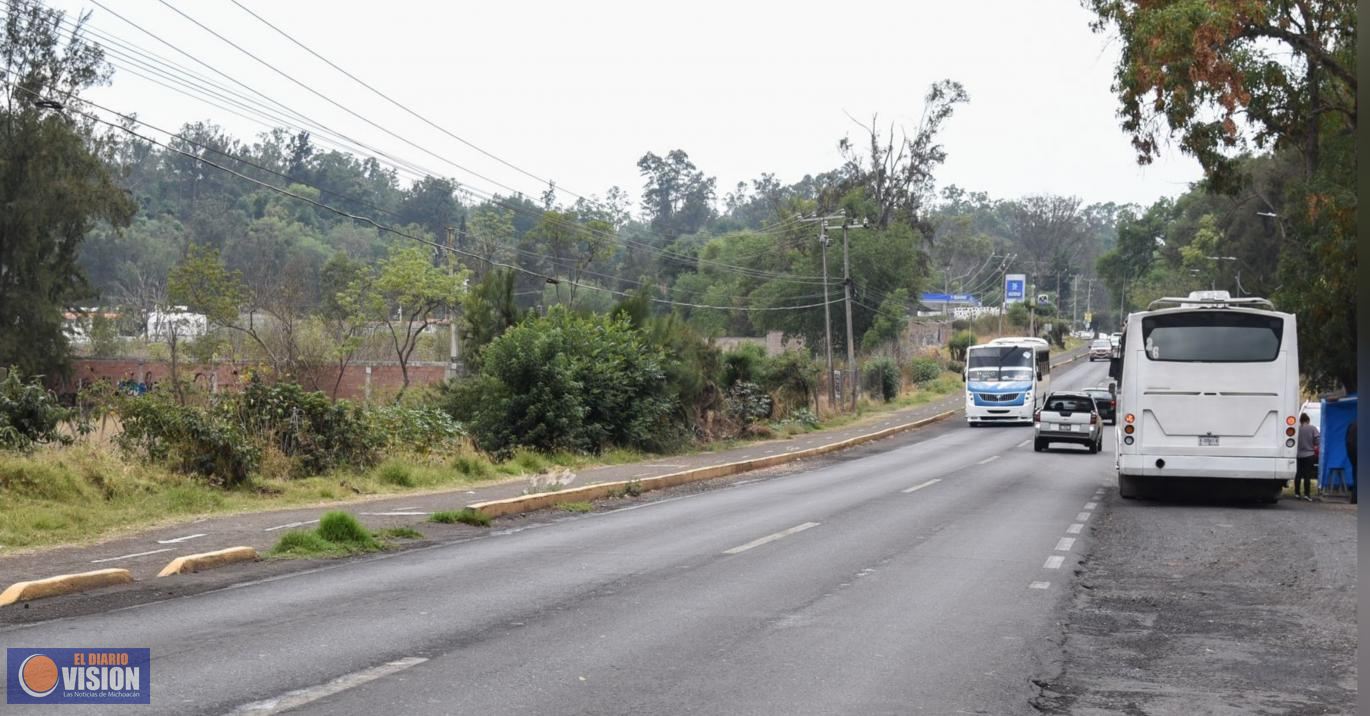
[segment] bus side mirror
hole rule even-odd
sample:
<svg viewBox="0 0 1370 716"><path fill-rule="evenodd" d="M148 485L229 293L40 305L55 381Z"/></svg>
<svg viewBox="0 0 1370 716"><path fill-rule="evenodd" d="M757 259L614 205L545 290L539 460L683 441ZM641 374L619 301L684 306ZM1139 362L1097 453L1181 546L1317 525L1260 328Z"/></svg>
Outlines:
<svg viewBox="0 0 1370 716"><path fill-rule="evenodd" d="M1115 357L1110 359L1109 366L1109 377L1120 382L1121 378L1122 366L1122 358Z"/></svg>
<svg viewBox="0 0 1370 716"><path fill-rule="evenodd" d="M1042 372L1039 368L1036 372L1036 381L1040 382L1041 381L1043 380L1043 376Z"/></svg>
<svg viewBox="0 0 1370 716"><path fill-rule="evenodd" d="M963 382L964 383L968 382L967 381L966 373L962 372L960 376Z"/></svg>

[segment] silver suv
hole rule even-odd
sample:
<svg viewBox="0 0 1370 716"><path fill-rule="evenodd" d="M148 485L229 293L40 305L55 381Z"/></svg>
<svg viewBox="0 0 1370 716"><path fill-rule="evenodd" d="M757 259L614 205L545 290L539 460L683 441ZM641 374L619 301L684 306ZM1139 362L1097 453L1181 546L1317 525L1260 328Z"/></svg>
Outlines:
<svg viewBox="0 0 1370 716"><path fill-rule="evenodd" d="M1101 451L1102 438L1101 421L1092 397L1085 392L1053 392L1046 397L1042 408L1034 414L1035 435L1034 448L1038 453L1046 450L1050 443L1071 443L1085 445L1091 454Z"/></svg>

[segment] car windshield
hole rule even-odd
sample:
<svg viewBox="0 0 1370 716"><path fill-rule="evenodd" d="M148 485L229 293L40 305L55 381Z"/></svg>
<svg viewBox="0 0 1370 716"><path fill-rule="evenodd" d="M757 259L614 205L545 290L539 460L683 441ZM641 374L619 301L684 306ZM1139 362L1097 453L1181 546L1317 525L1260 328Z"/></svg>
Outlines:
<svg viewBox="0 0 1370 716"><path fill-rule="evenodd" d="M1033 379L1033 349L1021 346L985 346L970 349L968 353L967 368L968 379L974 381L1029 381Z"/></svg>
<svg viewBox="0 0 1370 716"><path fill-rule="evenodd" d="M1093 347L1110 347L1112 342L1108 339L1097 339L1092 342Z"/></svg>

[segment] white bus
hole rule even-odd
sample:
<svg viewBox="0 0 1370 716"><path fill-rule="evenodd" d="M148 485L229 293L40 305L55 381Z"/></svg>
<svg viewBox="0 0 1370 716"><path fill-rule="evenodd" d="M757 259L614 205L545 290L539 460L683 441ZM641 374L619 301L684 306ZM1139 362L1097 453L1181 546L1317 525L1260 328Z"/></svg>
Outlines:
<svg viewBox="0 0 1370 716"><path fill-rule="evenodd" d="M1225 291L1191 293L1188 298L1163 298L1151 303L1146 311L1128 315L1118 356L1111 362L1110 374L1118 383L1116 468L1120 495L1134 499L1143 482L1179 478L1220 478L1256 481L1265 499L1273 502L1296 469L1297 416L1301 398L1296 323L1294 315L1275 311L1267 299L1231 299Z"/></svg>
<svg viewBox="0 0 1370 716"><path fill-rule="evenodd" d="M1031 423L1035 412L1049 391L1050 383L1049 345L1045 340L1037 338L1010 337L996 339L987 344L972 346L967 349L964 379L966 385L965 410L967 422L971 427L994 422Z"/></svg>

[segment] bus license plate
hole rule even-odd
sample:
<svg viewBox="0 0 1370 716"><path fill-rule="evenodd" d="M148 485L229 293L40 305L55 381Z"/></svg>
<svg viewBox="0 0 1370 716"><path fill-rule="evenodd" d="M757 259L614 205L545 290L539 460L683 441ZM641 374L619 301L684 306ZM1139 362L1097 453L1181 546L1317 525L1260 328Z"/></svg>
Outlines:
<svg viewBox="0 0 1370 716"><path fill-rule="evenodd" d="M1198 438L1199 446L1204 447L1212 446L1213 447L1219 446L1219 438L1215 436L1201 436Z"/></svg>

